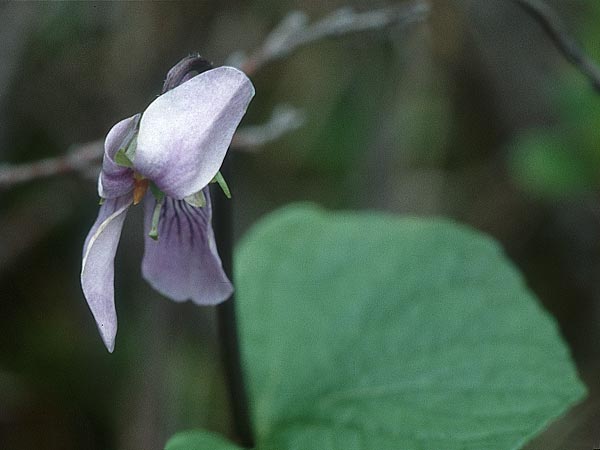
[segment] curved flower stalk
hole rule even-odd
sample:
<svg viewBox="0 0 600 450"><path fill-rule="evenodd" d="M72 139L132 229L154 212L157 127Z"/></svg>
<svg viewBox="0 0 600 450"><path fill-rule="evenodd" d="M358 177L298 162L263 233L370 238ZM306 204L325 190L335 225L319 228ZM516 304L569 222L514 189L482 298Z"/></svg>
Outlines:
<svg viewBox="0 0 600 450"><path fill-rule="evenodd" d="M210 305L225 301L234 290L223 270L216 248L211 222L211 203L207 185L217 181L228 195L228 190L219 170L234 133L254 93L254 87L244 73L231 67L221 67L205 71L195 76L190 75L194 62L203 61L196 57L185 59L170 71L165 84L165 93L152 102L144 112L123 120L116 124L107 135L102 170L97 184L102 203L99 214L84 244L81 278L83 291L107 349L113 352L117 327L117 320L114 302L114 259L126 214L130 207L142 202L145 210L145 250L142 263L142 276L158 291L175 301L192 300L195 304Z"/></svg>

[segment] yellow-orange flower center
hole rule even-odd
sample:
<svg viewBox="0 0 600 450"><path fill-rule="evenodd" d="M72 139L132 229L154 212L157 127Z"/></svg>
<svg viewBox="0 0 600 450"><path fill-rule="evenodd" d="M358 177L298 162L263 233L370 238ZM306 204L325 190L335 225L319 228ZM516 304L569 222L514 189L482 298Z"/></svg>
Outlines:
<svg viewBox="0 0 600 450"><path fill-rule="evenodd" d="M134 173L134 181L133 200L133 204L136 205L140 203L144 196L149 186L149 180L145 178L141 175L137 173Z"/></svg>

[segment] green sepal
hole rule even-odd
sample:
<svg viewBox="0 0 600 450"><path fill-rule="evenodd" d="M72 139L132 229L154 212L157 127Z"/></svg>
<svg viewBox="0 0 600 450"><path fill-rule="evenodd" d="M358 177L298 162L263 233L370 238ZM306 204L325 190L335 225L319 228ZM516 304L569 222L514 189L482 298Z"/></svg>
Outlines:
<svg viewBox="0 0 600 450"><path fill-rule="evenodd" d="M117 152L114 157L114 159L115 163L121 166L131 168L133 167L133 163L131 159L127 156L126 150L124 148L120 148Z"/></svg>
<svg viewBox="0 0 600 450"><path fill-rule="evenodd" d="M156 186L154 182L150 182L149 187L151 192L156 200L156 204L153 212L151 225L151 229L148 236L154 240L158 240L158 223L160 218L160 214L164 200L166 196L164 192L163 192Z"/></svg>
<svg viewBox="0 0 600 450"><path fill-rule="evenodd" d="M160 190L155 184L154 182L150 182L150 183L149 187L153 195L157 201L161 201L165 198L165 193Z"/></svg>
<svg viewBox="0 0 600 450"><path fill-rule="evenodd" d="M203 191L200 191L196 193L191 195L184 198L184 201L194 207L201 207L199 208L206 206L206 199Z"/></svg>
<svg viewBox="0 0 600 450"><path fill-rule="evenodd" d="M164 193L162 199L157 199L155 207L153 212L150 233L149 231L148 236L154 240L158 240L158 225L160 218L161 209L164 202Z"/></svg>
<svg viewBox="0 0 600 450"><path fill-rule="evenodd" d="M212 183L218 183L223 192L228 199L231 199L231 193L229 188L224 178L220 172L219 170L211 182Z"/></svg>
<svg viewBox="0 0 600 450"><path fill-rule="evenodd" d="M103 205L106 199L102 197L101 196L98 204L101 205L99 206Z"/></svg>
<svg viewBox="0 0 600 450"><path fill-rule="evenodd" d="M134 160L137 148L137 133L134 135L129 143L126 148L125 153L125 154L131 162L132 161Z"/></svg>
<svg viewBox="0 0 600 450"><path fill-rule="evenodd" d="M137 148L137 133L133 135L133 136L126 146L120 148L115 155L114 160L118 165L130 168L134 167L133 166L133 162Z"/></svg>

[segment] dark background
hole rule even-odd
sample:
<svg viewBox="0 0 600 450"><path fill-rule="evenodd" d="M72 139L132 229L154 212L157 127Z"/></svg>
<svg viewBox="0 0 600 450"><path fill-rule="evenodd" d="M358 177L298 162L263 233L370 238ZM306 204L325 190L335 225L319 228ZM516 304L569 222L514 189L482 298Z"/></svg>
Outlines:
<svg viewBox="0 0 600 450"><path fill-rule="evenodd" d="M263 124L277 104L288 103L303 110L307 120L302 128L253 152L236 152L232 186L236 239L264 214L294 200L311 200L331 209L376 209L406 214L450 216L498 238L546 308L556 317L592 396L531 445L531 449L589 449L600 443L600 403L597 399L600 369L600 207L598 200L600 161L600 95L563 59L537 24L510 0L436 0L428 23L317 43L263 69L253 77L257 94L242 125ZM140 277L142 237L140 213L129 215L116 261L116 295L120 326L114 355L105 351L79 286L82 242L97 213L96 171L31 182L0 192L0 449L160 449L172 432L196 426L230 434L230 419L215 336L214 309L174 304L151 290ZM159 94L166 71L182 57L196 50L219 66L236 50L253 51L288 11L300 8L315 20L348 3L363 11L390 3L375 1L259 0L214 2L61 2L0 4L0 163L17 163L65 154L71 146L101 139L115 122L143 109ZM555 1L550 2L590 55L600 61L600 2L588 0Z"/></svg>

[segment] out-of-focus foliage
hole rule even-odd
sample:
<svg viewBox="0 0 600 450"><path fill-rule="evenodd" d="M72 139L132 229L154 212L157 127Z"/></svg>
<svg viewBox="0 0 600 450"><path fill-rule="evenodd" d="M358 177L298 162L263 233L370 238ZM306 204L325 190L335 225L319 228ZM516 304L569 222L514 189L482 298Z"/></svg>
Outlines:
<svg viewBox="0 0 600 450"><path fill-rule="evenodd" d="M582 397L584 392L554 323L523 285L522 279L494 242L472 230L438 219L399 218L391 215L330 213L305 205L290 207L270 215L249 232L236 255L242 341L253 402L258 449L328 449L332 450L422 448L515 450L553 418ZM193 434L176 437L168 450L211 449L200 444L205 437Z"/></svg>
<svg viewBox="0 0 600 450"><path fill-rule="evenodd" d="M557 99L560 105L561 120L556 124L523 131L517 138L511 149L511 168L515 179L521 187L528 192L548 200L572 198L600 190L600 95L591 95L590 86L581 82L567 81Z"/></svg>
<svg viewBox="0 0 600 450"><path fill-rule="evenodd" d="M569 73L560 79L560 85L551 86L547 80L542 80L542 86L547 92L556 109L550 122L520 131L510 146L510 166L514 180L527 193L548 201L576 199L600 190L600 96L574 68L570 67ZM592 59L600 62L600 48L598 44L597 23L600 16L600 4L596 2L582 2L581 6L585 11L575 37L581 39L582 46Z"/></svg>

